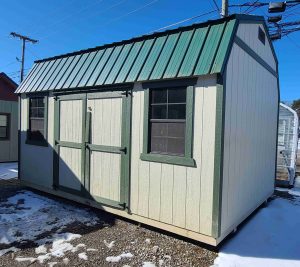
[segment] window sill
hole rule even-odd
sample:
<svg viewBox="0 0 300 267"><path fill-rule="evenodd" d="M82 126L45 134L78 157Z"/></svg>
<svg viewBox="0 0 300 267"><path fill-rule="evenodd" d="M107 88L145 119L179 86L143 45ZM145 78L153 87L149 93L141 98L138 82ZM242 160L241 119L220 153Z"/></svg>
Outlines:
<svg viewBox="0 0 300 267"><path fill-rule="evenodd" d="M183 166L192 167L196 167L196 163L194 159L192 158L191 158L176 156L162 155L158 154L147 154L143 153L140 155L140 159L144 161L156 162L170 164Z"/></svg>
<svg viewBox="0 0 300 267"><path fill-rule="evenodd" d="M48 144L46 140L44 141L39 141L31 140L27 139L25 143L29 145L33 145L37 146L48 147Z"/></svg>

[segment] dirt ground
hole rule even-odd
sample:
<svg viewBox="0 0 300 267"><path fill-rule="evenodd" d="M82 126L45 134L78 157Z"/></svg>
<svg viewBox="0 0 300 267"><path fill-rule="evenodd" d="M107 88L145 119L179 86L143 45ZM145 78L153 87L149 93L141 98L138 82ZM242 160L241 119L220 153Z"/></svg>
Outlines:
<svg viewBox="0 0 300 267"><path fill-rule="evenodd" d="M35 249L37 245L33 243L20 244L14 245L22 250L4 255L0 258L0 266L51 266L48 262L57 262L54 266L127 266L190 266L211 266L218 254L203 244L193 242L190 240L184 240L176 236L172 236L161 233L156 230L144 227L134 223L123 220L105 212L93 209L92 211L101 219L101 223L95 226L91 227L77 223L68 226L66 231L77 234L81 234L83 236L72 241L72 245L85 244L87 247L95 249L87 251L88 260L80 259L76 254L69 252L62 258L53 258L43 264L36 262L30 263L29 261L20 263L15 260L16 257L36 257ZM11 181L0 181L0 202L6 201L7 198L13 196L20 190L24 189L18 184L17 180ZM129 252L134 256L131 258L122 258L119 262L113 263L107 262L106 258L110 256L117 256L125 252ZM47 195L47 196L60 202L75 205L74 203ZM110 249L106 244L115 241L113 246ZM147 262L151 262L156 265L142 265ZM79 249L78 253L82 252Z"/></svg>

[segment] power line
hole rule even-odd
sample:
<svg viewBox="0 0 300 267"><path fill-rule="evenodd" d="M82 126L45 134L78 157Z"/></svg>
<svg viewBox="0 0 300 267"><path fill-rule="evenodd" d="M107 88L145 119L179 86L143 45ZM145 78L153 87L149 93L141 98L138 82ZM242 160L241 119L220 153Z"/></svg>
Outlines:
<svg viewBox="0 0 300 267"><path fill-rule="evenodd" d="M219 10L219 11L221 14L220 9L217 3L216 4L216 0L212 0L217 10Z"/></svg>
<svg viewBox="0 0 300 267"><path fill-rule="evenodd" d="M190 17L168 25L152 31L147 34L149 34L167 29L180 24L193 20L197 18L203 17L203 16L211 14L219 10L212 10L214 11L210 11L199 15L196 15L192 17Z"/></svg>

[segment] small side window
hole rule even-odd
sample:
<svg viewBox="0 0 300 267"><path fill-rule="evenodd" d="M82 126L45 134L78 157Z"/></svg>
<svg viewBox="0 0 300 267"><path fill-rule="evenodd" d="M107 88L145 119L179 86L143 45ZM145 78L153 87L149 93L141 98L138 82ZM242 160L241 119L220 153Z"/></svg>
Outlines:
<svg viewBox="0 0 300 267"><path fill-rule="evenodd" d="M0 140L9 140L9 135L10 135L9 131L10 127L10 118L9 114L0 113Z"/></svg>
<svg viewBox="0 0 300 267"><path fill-rule="evenodd" d="M46 139L47 141L46 131L47 127L47 98L45 97L31 97L29 100L29 111L27 138L27 142L28 144L39 145L45 146L47 144Z"/></svg>
<svg viewBox="0 0 300 267"><path fill-rule="evenodd" d="M261 27L259 27L258 32L258 38L265 46L265 40L266 36L264 32Z"/></svg>

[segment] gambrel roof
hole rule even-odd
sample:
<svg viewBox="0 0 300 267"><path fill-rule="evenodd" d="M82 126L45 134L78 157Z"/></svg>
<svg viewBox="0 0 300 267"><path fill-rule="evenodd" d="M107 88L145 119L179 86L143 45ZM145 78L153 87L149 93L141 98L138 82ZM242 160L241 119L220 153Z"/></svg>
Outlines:
<svg viewBox="0 0 300 267"><path fill-rule="evenodd" d="M263 17L244 15L233 15L226 18L191 25L172 30L156 33L80 51L36 61L32 69L26 78L16 91L17 93L59 90L69 90L130 83L140 81L150 81L167 79L193 77L207 74L222 73L232 46L232 39L235 34L237 26L240 21L264 21Z"/></svg>

